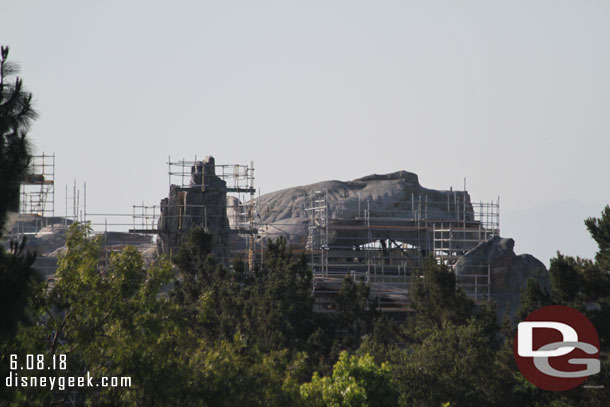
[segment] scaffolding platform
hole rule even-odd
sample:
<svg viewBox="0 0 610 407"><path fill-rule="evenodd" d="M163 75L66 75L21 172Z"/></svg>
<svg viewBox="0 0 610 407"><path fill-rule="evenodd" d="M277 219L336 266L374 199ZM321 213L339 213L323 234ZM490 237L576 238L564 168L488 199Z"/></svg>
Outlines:
<svg viewBox="0 0 610 407"><path fill-rule="evenodd" d="M473 203L467 202L465 190L461 201L449 202L433 202L426 196L412 197L410 201L396 203L396 207L411 208L411 211L372 211L368 202L362 214L359 209L357 216L346 217L336 216L332 217L326 191L311 191L311 207L305 209L309 216L308 236L305 251L309 257L315 282L329 287L328 279L340 279L348 275L359 281L365 281L379 298L381 309L385 300L393 304L407 298L412 278L419 275L426 260L431 256L440 264L444 264L451 269L455 262L467 252L493 236L499 235L499 201ZM486 268L467 275L456 276L456 284L465 291L466 295L476 301L485 301L489 299L491 283L490 269ZM434 217L428 209L429 205L437 208L446 204L447 210L441 217ZM341 208L341 202L334 198L333 205Z"/></svg>

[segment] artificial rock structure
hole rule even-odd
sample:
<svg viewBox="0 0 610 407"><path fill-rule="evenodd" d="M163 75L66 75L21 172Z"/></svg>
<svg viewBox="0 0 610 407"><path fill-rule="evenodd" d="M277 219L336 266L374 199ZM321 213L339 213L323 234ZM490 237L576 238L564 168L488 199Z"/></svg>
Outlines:
<svg viewBox="0 0 610 407"><path fill-rule="evenodd" d="M284 235L294 244L305 244L311 224L312 214L311 208L325 206L326 210L325 217L331 225L329 240L339 245L352 246L360 244L362 239L369 238L368 231L356 233L353 227L364 226L367 219L370 225L372 241L392 237L402 242L424 247L427 251L432 249L432 241L418 232L416 226L434 222L439 223L478 225L482 222L475 220L475 211L468 192L462 191L429 189L420 185L417 174L405 171L400 171L381 175L376 174L363 177L350 181L326 181L304 186L290 188L266 194L261 197L258 206L262 224L279 225L268 229L268 236ZM352 229L340 228L341 224Z"/></svg>
<svg viewBox="0 0 610 407"><path fill-rule="evenodd" d="M499 315L508 309L513 315L519 304L520 292L526 285L528 279L532 278L544 289L549 289L549 276L545 265L533 256L528 254L516 255L514 251L515 243L513 239L495 236L487 241L480 244L468 252L456 262L454 270L458 279L468 279L470 275L479 274L482 268L488 268L490 275L490 296L496 303L496 309Z"/></svg>
<svg viewBox="0 0 610 407"><path fill-rule="evenodd" d="M91 224L104 227L104 240L107 250L119 250L126 245L135 245L151 261L160 253L170 254L178 248L192 227L201 226L213 235L215 257L227 266L236 255L247 261L247 270L254 270L262 264L264 242L282 236L292 244L295 252L307 255L312 269L318 310L326 310L325 295L336 293L345 275L369 283L373 297L380 298L379 308L388 311L405 310L413 276L417 277L424 260L431 256L455 273L457 284L472 298L478 301L495 300L501 313L507 305L513 309L528 278L533 277L543 286L548 286L548 272L543 264L530 255L516 255L513 250L514 240L499 238L499 202L474 202L466 190L439 190L422 187L416 174L405 171L361 177L350 181L328 181L276 191L256 198L254 183L254 165L217 164L210 155L203 160L168 162L169 196L161 201L160 207L135 206L130 233L107 232L106 221ZM25 207L13 231L30 234L30 246L36 248L48 276L54 273L57 255L62 249L66 226L73 220L90 221L84 206L84 217L78 217L78 194L74 191L74 215L71 221L45 216L45 209ZM44 157L42 167L43 180L52 179L54 156ZM156 245L150 240L150 235L157 236ZM47 200L29 199L30 203ZM144 212L137 215L136 208ZM50 228L39 227L49 224Z"/></svg>
<svg viewBox="0 0 610 407"><path fill-rule="evenodd" d="M169 196L161 201L160 210L161 214L157 225L159 240L159 253L170 253L178 247L192 227L197 226L204 228L214 236L214 245L213 254L221 261L228 259L229 222L227 215L226 195L227 191L226 182L215 174L215 159L209 155L202 161L198 161L191 168L190 181L187 187L175 185L170 186Z"/></svg>

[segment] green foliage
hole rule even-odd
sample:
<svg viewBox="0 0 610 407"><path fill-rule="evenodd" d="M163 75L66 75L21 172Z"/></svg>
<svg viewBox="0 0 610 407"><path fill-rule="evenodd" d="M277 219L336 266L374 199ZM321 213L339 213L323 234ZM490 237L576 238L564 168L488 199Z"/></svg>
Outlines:
<svg viewBox="0 0 610 407"><path fill-rule="evenodd" d="M12 80L13 76L18 73L18 66L8 61L9 48L2 46L0 50L0 198L0 235L4 229L7 211L17 211L19 198L19 183L23 178L30 162L29 142L26 137L31 123L37 117L32 105L32 95L24 89L22 80L18 77Z"/></svg>
<svg viewBox="0 0 610 407"><path fill-rule="evenodd" d="M290 376L284 373L293 369L299 369L299 360L292 362L285 351L277 352L271 352L264 354L248 348L244 340L236 337L233 341L222 341L212 345L201 342L188 360L189 381L193 384L184 389L181 405L232 406L278 406L293 405L298 398L298 394Z"/></svg>
<svg viewBox="0 0 610 407"><path fill-rule="evenodd" d="M521 321L527 317L532 312L537 309L551 304L551 299L547 291L540 287L540 286L535 279L530 277L527 281L524 289L522 290L520 298L520 304L515 317L517 321Z"/></svg>
<svg viewBox="0 0 610 407"><path fill-rule="evenodd" d="M583 266L582 262L571 257L566 257L557 252L557 257L551 259L550 267L549 271L551 284L551 299L556 304L576 304L580 299L580 292L582 288L583 278L578 269Z"/></svg>
<svg viewBox="0 0 610 407"><path fill-rule="evenodd" d="M386 362L378 367L370 355L356 356L350 356L344 350L335 366L331 377L320 377L317 372L312 376L312 381L301 385L300 392L306 406L317 407L327 406L332 407L372 407L397 406L398 395L392 384L390 368Z"/></svg>
<svg viewBox="0 0 610 407"><path fill-rule="evenodd" d="M602 212L600 218L588 218L585 223L592 237L597 243L599 248L594 261L564 256L559 253L551 261L550 273L551 279L551 295L554 303L571 306L579 309L586 314L598 331L602 347L610 346L610 207L606 206Z"/></svg>
<svg viewBox="0 0 610 407"><path fill-rule="evenodd" d="M328 341L325 346L329 346L327 356L329 361L334 361L343 350L354 351L360 346L363 338L367 334L372 330L376 319L380 315L375 306L375 301L370 300L369 287L363 282L356 283L351 276L346 276L343 281L335 301L336 307L336 312L319 317L319 324L326 327Z"/></svg>
<svg viewBox="0 0 610 407"><path fill-rule="evenodd" d="M33 253L24 251L25 241L23 239L19 245L17 242L11 242L10 252L6 252L4 249L0 249L0 311L0 343L9 339L15 335L18 323L30 323L31 319L29 315L27 306L28 300L36 289L36 285L42 282L41 276L32 268L35 257Z"/></svg>
<svg viewBox="0 0 610 407"><path fill-rule="evenodd" d="M458 323L467 320L474 310L474 304L466 296L462 290L456 290L456 286L455 275L451 272L443 265L439 265L432 259L427 259L423 269L423 273L414 281L409 300L411 306L418 317L426 321L426 323L433 323L437 326L441 326L444 320L448 320Z"/></svg>
<svg viewBox="0 0 610 407"><path fill-rule="evenodd" d="M212 246L212 236L200 228L194 228L173 260L179 270L170 296L194 330L211 339L217 338L229 340L237 334L243 335L247 343L264 351L280 350L286 347L297 350L303 350L312 331L313 312L311 287L312 281L311 273L304 258L293 256L283 239L268 244L265 256L265 264L255 274L245 274L243 262L236 260L232 271L217 263L211 254Z"/></svg>
<svg viewBox="0 0 610 407"><path fill-rule="evenodd" d="M27 136L30 124L37 117L31 103L32 95L24 89L22 81L19 77L12 78L19 70L17 65L8 61L9 47L1 46L0 51L0 238L4 231L7 211L18 211L19 193L19 184L23 179L31 160ZM25 239L20 242L11 242L10 252L0 247L0 308L3 312L0 316L0 342L14 335L18 321L27 321L24 308L33 288L35 281L40 279L32 267L35 258L33 254L24 252Z"/></svg>
<svg viewBox="0 0 610 407"><path fill-rule="evenodd" d="M585 220L585 224L591 235L598 245L599 250L596 255L596 260L599 266L606 271L610 270L610 205L607 205L604 209L600 218L589 218Z"/></svg>
<svg viewBox="0 0 610 407"><path fill-rule="evenodd" d="M395 352L393 367L396 383L401 399L401 405L410 406L437 406L450 401L451 405L468 406L491 405L499 401L500 384L496 373L494 348L490 344L483 325L473 318L463 325L456 325L448 320L443 321L441 327L434 327L424 332L419 332L421 342L409 345L408 350Z"/></svg>
<svg viewBox="0 0 610 407"><path fill-rule="evenodd" d="M184 319L195 332L211 339L221 337L225 339L230 339L235 335L238 329L238 322L241 312L241 305L238 301L241 288L238 274L230 274L227 270L217 263L212 254L213 242L212 236L203 229L198 227L190 230L187 238L172 260L177 267L177 273L173 281L173 287L170 293L170 297Z"/></svg>
<svg viewBox="0 0 610 407"><path fill-rule="evenodd" d="M40 275L31 267L35 257L30 253L24 253L24 241L19 245L11 241L11 251L7 253L0 248L0 377L4 379L9 375L9 357L11 353L25 354L30 347L16 347L16 338L20 325L35 329L38 316L36 310L40 305L45 286ZM14 396L14 391L7 389L0 392L0 405L8 404ZM34 340L32 335L27 341Z"/></svg>
<svg viewBox="0 0 610 407"><path fill-rule="evenodd" d="M610 343L610 264L609 260L610 246L610 209L607 205L599 218L588 218L585 223L592 237L597 243L599 248L594 261L558 254L552 259L549 271L551 284L550 295L545 292L533 281L529 281L524 294L521 297L521 307L517 317L521 319L535 309L545 305L555 304L571 306L580 310L591 320L599 335L602 355L607 354ZM605 406L610 396L610 391L607 387L609 362L602 357L601 373L587 379L587 385L601 388L586 389L579 387L565 392L555 393L543 392L526 383L514 386L512 393L520 396L531 404L549 406L565 406L580 405Z"/></svg>
<svg viewBox="0 0 610 407"><path fill-rule="evenodd" d="M37 116L32 106L32 95L24 89L22 80L18 77L13 78L19 70L17 65L8 61L9 47L1 46L0 51L0 237L2 237L6 224L7 211L18 211L19 197L19 184L25 176L31 159L27 134L30 125ZM32 324L35 320L30 309L34 294L42 289L42 278L32 267L36 255L25 251L25 238L19 242L11 241L9 251L0 246L0 349L2 357L0 361L0 373L4 379L8 370L7 351L12 345L19 324ZM0 395L0 401L9 399L11 392L7 391Z"/></svg>
<svg viewBox="0 0 610 407"><path fill-rule="evenodd" d="M312 275L307 263L305 256L293 257L284 238L280 238L276 241L268 242L265 253L265 262L252 281L249 294L246 300L245 317L245 329L255 337L255 344L262 350L281 349L286 347L297 350L305 350L308 338L313 332L313 314Z"/></svg>
<svg viewBox="0 0 610 407"><path fill-rule="evenodd" d="M368 287L346 276L337 295L333 313L313 313L312 275L304 257L293 255L284 239L268 242L264 264L253 273L246 272L244 262L237 259L230 270L216 262L212 255L212 240L206 232L195 228L173 259L173 264L163 259L147 268L134 247L106 256L98 240L88 238L86 229L77 224L68 232L67 249L60 257L55 287L51 291L36 283L18 307L25 312L11 322L17 335L2 343L1 353L68 355L68 372L48 372L55 375L130 376L133 387L78 390L80 405L213 406L495 406L530 405L534 406L605 405L609 392L579 388L560 393L545 392L530 384L518 371L512 356L512 328L507 317L499 328L494 305L474 305L456 285L454 275L445 267L429 261L411 287L410 312L404 322L376 312ZM529 280L522 294L519 318L544 305L563 302L586 312L599 331L604 353L608 343L609 299L608 274L598 259L594 262L559 255L551 263L551 290L547 293L533 280ZM1 393L0 405L28 406L62 404L69 392L20 388ZM590 378L587 384L602 385L608 381L608 360L603 360L601 373Z"/></svg>
<svg viewBox="0 0 610 407"><path fill-rule="evenodd" d="M208 289L202 289L200 297L187 305L178 303L164 294L164 288L172 279L172 268L169 262L163 261L145 268L141 257L132 246L105 259L99 240L87 238L86 228L74 224L68 234L65 253L60 256L55 287L47 295L44 291L37 294L43 298L37 307L39 324L31 326L21 325L17 337L7 353L35 353L49 356L63 354L68 355L68 371L43 372L64 376L80 376L89 371L92 377L109 376L131 377L132 386L127 388L90 388L78 390L81 401L95 405L198 406L260 406L264 405L281 406L298 399L298 385L288 372L303 376L305 356L282 351L260 352L248 346L244 338L238 335L229 339L213 338L211 334L201 336L202 327L194 327L193 314L205 326L216 307L214 296ZM4 398L13 405L43 405L54 402L63 403L69 392L34 391L20 388Z"/></svg>
<svg viewBox="0 0 610 407"><path fill-rule="evenodd" d="M169 264L162 262L145 269L141 257L132 246L119 253L111 254L107 264L101 256L101 242L97 239L87 239L85 227L73 224L68 234L65 253L60 256L55 286L48 296L48 304L45 310L45 328L54 334L43 352L50 354L67 354L69 374L78 376L88 371L93 376L128 376L138 385L128 388L85 389L82 394L85 398L111 404L136 404L159 405L170 402L176 395L184 378L184 370L179 359L166 358L161 355L171 355L176 346L181 346L185 338L176 333L179 323L171 306L163 296L159 296L160 289L170 278ZM166 387L165 393L158 392L161 387ZM67 394L56 394L55 397L65 397Z"/></svg>
<svg viewBox="0 0 610 407"><path fill-rule="evenodd" d="M211 237L202 229L194 228L190 233L183 246L173 260L179 270L170 296L193 329L209 339L229 340L237 334L241 335L248 345L264 352L277 351L288 348L292 353L307 352L310 356L311 367L328 372L342 349L356 350L360 344L361 338L372 328L372 322L377 314L369 302L369 291L367 285L355 283L350 277L344 280L336 301L336 314L314 314L313 309L312 276L305 256L294 256L284 238L267 242L263 264L253 273L245 273L243 261L235 259L232 271L217 264L211 255Z"/></svg>

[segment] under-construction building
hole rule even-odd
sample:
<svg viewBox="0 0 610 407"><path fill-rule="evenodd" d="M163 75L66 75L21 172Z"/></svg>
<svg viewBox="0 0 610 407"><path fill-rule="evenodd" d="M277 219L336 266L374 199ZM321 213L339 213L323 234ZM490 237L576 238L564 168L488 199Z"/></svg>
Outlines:
<svg viewBox="0 0 610 407"><path fill-rule="evenodd" d="M44 154L32 156L30 166L28 171L19 185L19 209L15 217L10 220L13 226L9 228L7 236L11 238L26 235L33 235L39 232L43 227L52 225L54 221L55 203L55 154L50 155Z"/></svg>
<svg viewBox="0 0 610 407"><path fill-rule="evenodd" d="M214 253L217 259L226 263L238 252L247 252L249 269L253 269L254 265L255 240L256 228L254 223L255 209L254 164L247 165L233 164L216 164L213 157L209 156L202 160L188 161L184 160L176 161L168 160L168 172L170 188L169 196L161 201L159 211L160 217L156 228L153 232L159 235L159 250L163 253L170 253L179 246L188 230L194 226L203 227L214 236ZM135 228L132 232L144 232Z"/></svg>
<svg viewBox="0 0 610 407"><path fill-rule="evenodd" d="M317 311L332 310L333 297L346 275L368 284L381 309L388 311L405 309L409 290L414 277L418 276L424 262L431 258L453 269L456 263L465 253L499 233L499 200L488 202L473 202L466 190L439 191L421 187L416 174L401 171L391 174L370 176L347 182L333 181L295 188L257 197L254 174L254 164L216 164L214 158L172 161L170 156L168 163L169 195L157 206L134 205L131 214L96 214L87 212L85 188L81 210L80 195L74 186L72 220L81 220L95 227L103 227L105 241L112 238L109 227L128 227L131 234L157 236L157 252L170 253L180 245L189 229L195 226L203 227L214 235L216 258L228 265L237 255L245 260L248 270L253 271L262 264L264 241L279 235L286 237L297 252L305 253L309 259L314 278ZM55 156L44 155L34 157L30 173L22 183L19 219L12 231L19 234L38 233L45 226L58 223L54 216ZM456 274L457 284L474 300L488 300L490 295L491 278L489 266L470 266ZM119 247L129 244L123 235L121 242L108 242ZM64 222L68 220L68 195L66 187L66 215ZM384 189L378 187L385 182L390 184ZM275 194L283 199L268 198Z"/></svg>
<svg viewBox="0 0 610 407"><path fill-rule="evenodd" d="M412 196L406 201L393 201L391 209L378 207L374 201L358 202L358 208L354 211L354 200L328 199L326 191L311 192L311 206L305 210L309 213L309 225L306 247L319 292L317 304L319 309L323 309L332 300L324 301L325 293L331 294L337 292L337 286L345 275L351 275L354 279L367 282L378 299L380 308L385 310L404 309L412 278L417 275L426 259L432 257L439 263L452 267L460 257L479 244L499 234L499 201L472 203L466 191L447 191L443 194L434 193L435 201L426 195ZM490 292L490 274L488 266L457 276L457 284L466 291L467 295L476 300L488 300Z"/></svg>

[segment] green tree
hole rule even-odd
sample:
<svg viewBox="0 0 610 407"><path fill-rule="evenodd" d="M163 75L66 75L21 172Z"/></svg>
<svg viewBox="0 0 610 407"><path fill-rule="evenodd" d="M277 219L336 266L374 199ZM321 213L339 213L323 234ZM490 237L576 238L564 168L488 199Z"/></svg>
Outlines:
<svg viewBox="0 0 610 407"><path fill-rule="evenodd" d="M599 250L596 255L596 263L602 268L606 270L610 270L610 205L607 205L604 209L600 218L591 217L585 220L585 225L598 245Z"/></svg>
<svg viewBox="0 0 610 407"><path fill-rule="evenodd" d="M564 256L558 252L556 257L551 259L549 272L551 285L551 298L554 304L575 305L581 300L581 293L583 286L583 277L579 271L584 265L584 261Z"/></svg>
<svg viewBox="0 0 610 407"><path fill-rule="evenodd" d="M586 220L585 224L591 235L598 245L598 250L594 261L557 254L555 258L551 259L551 266L549 270L551 278L551 295L554 303L576 307L586 314L596 328L599 334L602 348L607 348L610 344L610 206L606 206L598 218L591 217Z"/></svg>
<svg viewBox="0 0 610 407"><path fill-rule="evenodd" d="M31 158L27 136L30 124L37 117L32 105L32 95L24 89L22 80L14 75L18 73L18 66L8 61L9 47L1 46L0 51L0 238L2 237L6 224L7 211L18 211L19 197L19 184L24 178ZM6 349L10 346L17 331L19 323L32 323L31 312L28 305L33 291L40 289L41 277L32 267L36 256L25 251L25 238L18 242L11 242L8 251L0 245L0 350L2 354L0 361L0 372L3 378L8 371L8 365ZM6 397L7 392L0 397Z"/></svg>
<svg viewBox="0 0 610 407"><path fill-rule="evenodd" d="M428 329L418 331L420 338L419 343L410 343L405 350L397 350L393 356L392 370L401 401L400 406L439 406L443 403L460 406L500 405L502 400L502 384L497 373L495 359L495 349L490 343L485 326L473 317L465 323L457 325L449 320L444 320L440 326L433 326Z"/></svg>
<svg viewBox="0 0 610 407"><path fill-rule="evenodd" d="M300 392L306 406L317 407L368 407L397 406L398 394L392 383L390 369L387 363L376 365L371 355L355 356L349 356L347 352L342 352L333 370L331 377L320 377L318 373L314 373L311 382L302 384L300 388Z"/></svg>
<svg viewBox="0 0 610 407"><path fill-rule="evenodd" d="M29 298L32 294L38 284L42 282L42 278L32 267L36 256L33 253L25 251L25 239L19 243L14 241L10 243L10 250L6 251L0 247L0 343L7 341L15 335L19 323L31 323L33 319L29 316L30 311L27 306Z"/></svg>
<svg viewBox="0 0 610 407"><path fill-rule="evenodd" d="M85 388L78 391L79 400L109 405L165 405L178 396L186 377L183 361L174 356L176 348L188 343L184 335L175 335L181 323L164 297L158 295L162 286L169 278L169 266L164 263L145 269L141 258L133 247L111 255L107 266L101 257L102 249L100 239L87 239L85 228L74 224L67 235L66 250L60 257L53 290L37 292L37 324L30 326L21 325L17 336L8 350L19 355L30 354L44 354L48 362L54 355L67 355L67 371L45 371L40 374L62 376L83 376L89 371L92 377L109 376L131 377L133 386L125 388ZM71 390L38 392L28 388L17 388L11 405L47 405L51 403L63 403Z"/></svg>
<svg viewBox="0 0 610 407"><path fill-rule="evenodd" d="M368 285L362 281L360 282L355 282L352 276L347 275L343 280L342 284L335 300L335 313L325 314L328 324L333 330L329 338L333 338L332 346L330 356L330 360L334 360L338 357L342 350L354 351L361 345L363 337L372 332L376 320L380 315L376 308L376 303L375 299L370 298L370 289Z"/></svg>
<svg viewBox="0 0 610 407"><path fill-rule="evenodd" d="M188 235L172 259L177 268L170 296L191 328L200 334L212 339L231 339L237 332L241 325L244 292L248 289L242 284L241 277L246 277L241 273L233 273L217 262L212 253L213 245L213 236L200 227L190 229Z"/></svg>
<svg viewBox="0 0 610 407"><path fill-rule="evenodd" d="M18 66L8 61L9 47L1 46L0 51L0 198L0 236L5 225L7 211L18 211L19 193L19 184L25 175L31 158L27 136L30 125L37 115L32 106L32 94L25 90L21 78L13 76L18 73Z"/></svg>
<svg viewBox="0 0 610 407"><path fill-rule="evenodd" d="M164 287L172 280L172 266L164 260L147 268L135 248L129 247L120 252L111 254L109 262L105 263L100 240L87 238L86 230L81 225L73 225L69 231L65 251L60 257L55 287L48 293L44 290L37 292L38 323L30 326L20 325L16 339L2 354L45 354L48 360L53 355L68 355L67 371L41 371L42 375L81 376L89 372L94 379L103 376L131 377L131 387L78 389L77 398L84 405L159 406L175 405L188 406L289 406L299 399L297 387L291 373L302 375L304 356L292 357L290 352L282 350L263 353L249 346L243 337L237 335L229 340L202 333L204 328L193 329L190 312L183 312L180 305L166 295ZM9 394L3 392L2 401L11 406L38 406L64 403L70 390L51 392L47 389L19 388ZM194 310L203 326L207 324L206 316L213 315L216 308L214 297L205 296L195 302L206 310Z"/></svg>
<svg viewBox="0 0 610 407"><path fill-rule="evenodd" d="M437 326L441 326L444 320L449 320L455 323L465 322L474 311L474 303L467 298L463 290L456 289L456 285L455 274L448 270L446 266L437 264L433 259L427 259L424 265L422 274L414 279L409 299L410 305L415 312L417 318L425 320L426 323L432 323Z"/></svg>
<svg viewBox="0 0 610 407"><path fill-rule="evenodd" d="M0 51L0 238L4 230L7 212L18 210L19 196L19 184L24 177L30 161L30 155L27 134L31 122L37 117L32 105L32 95L24 89L21 77L12 78L18 73L18 66L8 61L9 47L1 46ZM38 277L32 268L35 256L24 251L25 240L18 243L13 241L8 252L0 247L0 340L12 336L19 321L24 320L26 299Z"/></svg>
<svg viewBox="0 0 610 407"><path fill-rule="evenodd" d="M529 280L521 297L521 305L516 317L520 321L537 308L553 304L570 306L578 309L590 319L599 334L602 355L606 354L610 338L610 278L608 256L610 245L610 210L608 206L602 211L600 218L588 218L585 223L592 237L597 243L599 248L594 261L586 259L576 258L558 253L551 261L549 270L551 287L549 294L533 280ZM610 389L604 388L593 391L580 387L564 392L553 393L541 391L530 384L517 373L512 382L512 394L516 404L523 404L545 406L565 406L580 405L605 406L610 395ZM594 386L604 386L608 379L609 362L602 357L602 365L600 373L589 378L586 384ZM515 372L515 368L512 356L512 338L508 338L506 346L503 350L503 369Z"/></svg>
<svg viewBox="0 0 610 407"><path fill-rule="evenodd" d="M262 350L281 349L287 347L301 352L306 349L308 339L314 331L313 314L312 275L305 256L297 256L293 255L284 238L279 238L275 241L269 241L266 247L263 266L256 273L249 292L244 312L246 317L245 328Z"/></svg>
<svg viewBox="0 0 610 407"><path fill-rule="evenodd" d="M527 317L532 312L537 309L551 304L551 299L549 293L541 287L534 278L530 277L527 281L524 289L522 290L520 298L520 305L515 316L516 321L521 321Z"/></svg>

